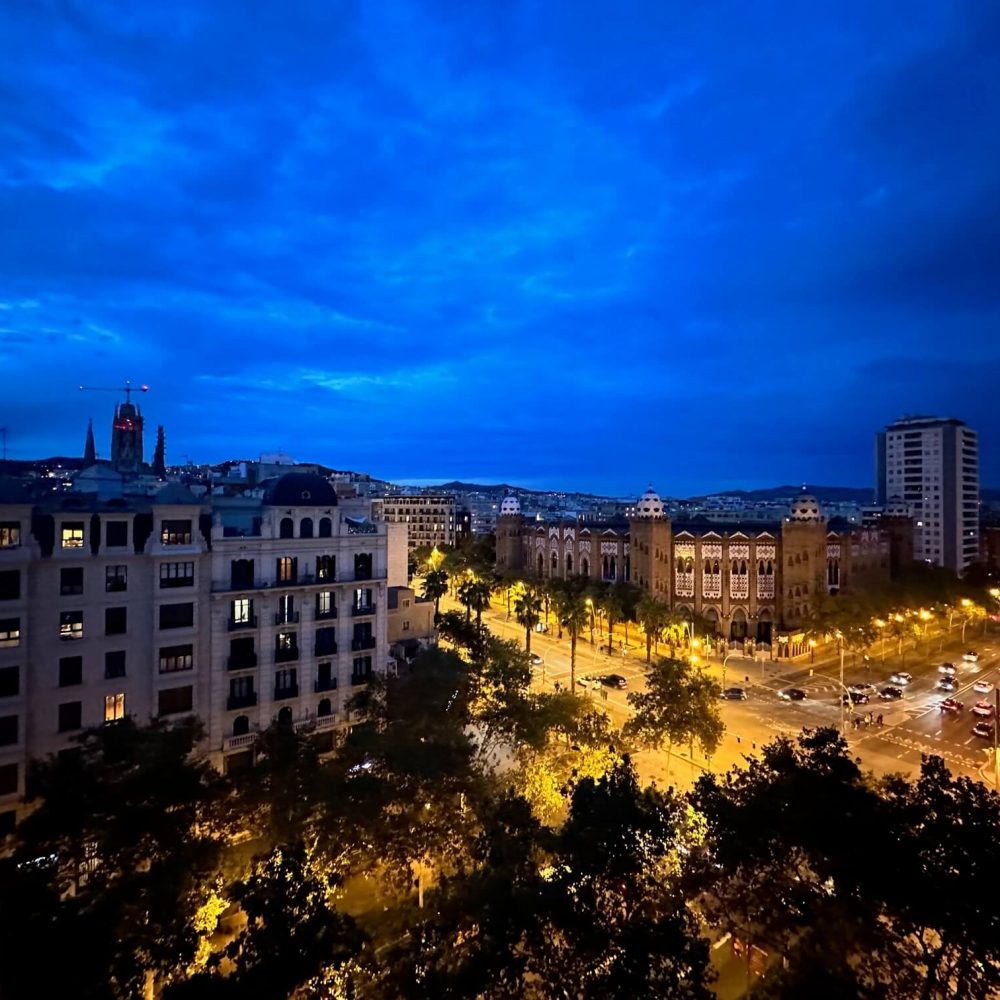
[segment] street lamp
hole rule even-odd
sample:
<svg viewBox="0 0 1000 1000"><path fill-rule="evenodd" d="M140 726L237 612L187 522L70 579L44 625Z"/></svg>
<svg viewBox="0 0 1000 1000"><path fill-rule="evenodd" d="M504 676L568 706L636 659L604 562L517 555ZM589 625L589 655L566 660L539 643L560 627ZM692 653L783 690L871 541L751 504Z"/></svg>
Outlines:
<svg viewBox="0 0 1000 1000"><path fill-rule="evenodd" d="M592 599L588 597L585 602L590 612L590 641L593 646L594 644L594 633L595 623L594 619L595 615L594 607Z"/></svg>
<svg viewBox="0 0 1000 1000"><path fill-rule="evenodd" d="M815 648L817 644L815 639L809 639L808 643L810 650L810 662L811 664L815 662Z"/></svg>
<svg viewBox="0 0 1000 1000"><path fill-rule="evenodd" d="M843 694L846 690L844 683L844 648L843 635L839 630L835 634L838 641L839 649L839 680L841 692L841 735L846 741L846 719L845 712L846 706Z"/></svg>

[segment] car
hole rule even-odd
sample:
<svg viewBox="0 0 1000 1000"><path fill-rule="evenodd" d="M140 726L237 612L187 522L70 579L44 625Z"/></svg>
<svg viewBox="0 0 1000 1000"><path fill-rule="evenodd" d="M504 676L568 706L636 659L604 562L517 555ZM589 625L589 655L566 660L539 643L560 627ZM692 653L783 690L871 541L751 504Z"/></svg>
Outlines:
<svg viewBox="0 0 1000 1000"><path fill-rule="evenodd" d="M846 705L855 705L868 704L870 700L869 695L862 693L850 691L841 695L841 702Z"/></svg>
<svg viewBox="0 0 1000 1000"><path fill-rule="evenodd" d="M975 651L970 650L966 652L962 655L962 660L968 662L978 662L979 654Z"/></svg>
<svg viewBox="0 0 1000 1000"><path fill-rule="evenodd" d="M543 657L536 653L531 653L530 660L531 664L536 666L541 665L544 663Z"/></svg>
<svg viewBox="0 0 1000 1000"><path fill-rule="evenodd" d="M854 694L859 694L866 695L870 697L877 693L875 686L869 683L856 683L848 686L848 691Z"/></svg>
<svg viewBox="0 0 1000 1000"><path fill-rule="evenodd" d="M975 736L992 740L994 736L994 727L991 722L983 721L978 721L972 728L972 734Z"/></svg>
<svg viewBox="0 0 1000 1000"><path fill-rule="evenodd" d="M588 676L587 676L577 678L576 683L578 687L588 689L595 685L594 679Z"/></svg>
<svg viewBox="0 0 1000 1000"><path fill-rule="evenodd" d="M912 675L905 672L898 672L891 675L890 682L895 685L902 686L909 685L912 681Z"/></svg>
<svg viewBox="0 0 1000 1000"><path fill-rule="evenodd" d="M954 665L950 663L944 663L939 666L938 671L941 675L952 677L956 675L957 671Z"/></svg>
<svg viewBox="0 0 1000 1000"><path fill-rule="evenodd" d="M947 677L942 677L937 684L937 689L944 691L951 692L955 691L957 687L957 683L953 678Z"/></svg>
<svg viewBox="0 0 1000 1000"><path fill-rule="evenodd" d="M743 688L737 687L731 687L722 691L721 696L723 700L747 700L747 693Z"/></svg>
<svg viewBox="0 0 1000 1000"><path fill-rule="evenodd" d="M620 689L625 689L627 686L626 678L618 674L608 674L600 678L600 682L605 686Z"/></svg>
<svg viewBox="0 0 1000 1000"><path fill-rule="evenodd" d="M543 622L537 622L535 626L535 631L538 633L547 633L549 630L549 626Z"/></svg>
<svg viewBox="0 0 1000 1000"><path fill-rule="evenodd" d="M971 711L977 715L986 718L992 718L994 715L994 708L988 701L980 701L976 702Z"/></svg>
<svg viewBox="0 0 1000 1000"><path fill-rule="evenodd" d="M795 688L788 688L786 689L779 690L778 697L787 701L800 701L806 699L807 695L803 690Z"/></svg>
<svg viewBox="0 0 1000 1000"><path fill-rule="evenodd" d="M979 694L988 694L992 692L994 686L992 682L984 680L978 680L973 686L974 691Z"/></svg>
<svg viewBox="0 0 1000 1000"><path fill-rule="evenodd" d="M900 700L903 696L903 692L900 687L892 686L886 686L879 691L879 697L884 700Z"/></svg>
<svg viewBox="0 0 1000 1000"><path fill-rule="evenodd" d="M946 698L940 703L939 707L941 711L956 713L962 711L963 707L963 703L951 698Z"/></svg>

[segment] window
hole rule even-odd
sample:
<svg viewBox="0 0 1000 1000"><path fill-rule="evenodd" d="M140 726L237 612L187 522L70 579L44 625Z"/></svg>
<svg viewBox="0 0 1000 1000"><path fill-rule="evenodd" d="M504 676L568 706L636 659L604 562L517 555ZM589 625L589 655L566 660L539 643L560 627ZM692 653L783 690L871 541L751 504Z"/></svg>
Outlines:
<svg viewBox="0 0 1000 1000"><path fill-rule="evenodd" d="M17 600L20 596L20 570L8 570L6 571L0 571L0 600Z"/></svg>
<svg viewBox="0 0 1000 1000"><path fill-rule="evenodd" d="M286 517L281 520L279 527L279 537L283 539L288 539L294 537L294 524L292 519Z"/></svg>
<svg viewBox="0 0 1000 1000"><path fill-rule="evenodd" d="M292 557L281 557L276 560L276 578L279 582L290 583L296 582L297 576L297 559Z"/></svg>
<svg viewBox="0 0 1000 1000"><path fill-rule="evenodd" d="M335 579L335 556L331 555L321 555L316 557L316 580L331 580Z"/></svg>
<svg viewBox="0 0 1000 1000"><path fill-rule="evenodd" d="M239 598L231 601L231 622L235 625L250 625L253 621L253 600L246 598Z"/></svg>
<svg viewBox="0 0 1000 1000"><path fill-rule="evenodd" d="M299 537L305 539L311 539L313 536L313 522L311 518L303 518L300 524Z"/></svg>
<svg viewBox="0 0 1000 1000"><path fill-rule="evenodd" d="M19 715L0 716L0 746L6 746L13 745L18 743L19 728Z"/></svg>
<svg viewBox="0 0 1000 1000"><path fill-rule="evenodd" d="M163 630L192 627L194 615L194 603L181 603L179 604L169 604L161 605L159 611L159 628Z"/></svg>
<svg viewBox="0 0 1000 1000"><path fill-rule="evenodd" d="M161 528L161 544L166 545L190 545L192 541L191 526L191 520L163 520Z"/></svg>
<svg viewBox="0 0 1000 1000"><path fill-rule="evenodd" d="M329 660L317 664L317 679L315 683L316 692L335 690L337 685L337 678L332 668L332 664Z"/></svg>
<svg viewBox="0 0 1000 1000"><path fill-rule="evenodd" d="M19 618L10 618L6 619L0 619L0 648L19 646L20 638L20 623Z"/></svg>
<svg viewBox="0 0 1000 1000"><path fill-rule="evenodd" d="M193 669L193 644L188 644L173 646L161 647L159 651L159 673L166 673L184 671Z"/></svg>
<svg viewBox="0 0 1000 1000"><path fill-rule="evenodd" d="M335 616L335 607L333 599L333 593L330 591L324 591L316 593L316 615L318 618Z"/></svg>
<svg viewBox="0 0 1000 1000"><path fill-rule="evenodd" d="M76 686L82 684L82 671L83 659L79 656L69 657L60 658L59 663L59 676L58 681L59 687L63 687Z"/></svg>
<svg viewBox="0 0 1000 1000"><path fill-rule="evenodd" d="M0 523L0 548L17 547L21 542L20 523L15 521L4 521Z"/></svg>
<svg viewBox="0 0 1000 1000"><path fill-rule="evenodd" d="M293 669L278 670L275 674L275 697L289 697L297 694L297 671Z"/></svg>
<svg viewBox="0 0 1000 1000"><path fill-rule="evenodd" d="M67 641L83 638L83 611L69 611L60 613L60 629L59 636L61 640Z"/></svg>
<svg viewBox="0 0 1000 1000"><path fill-rule="evenodd" d="M128 521L107 521L105 528L105 541L106 547L126 547L128 544Z"/></svg>
<svg viewBox="0 0 1000 1000"><path fill-rule="evenodd" d="M125 693L116 693L105 696L104 721L107 723L118 721L124 718L125 712Z"/></svg>
<svg viewBox="0 0 1000 1000"><path fill-rule="evenodd" d="M254 560L241 559L231 561L231 589L242 590L254 588Z"/></svg>
<svg viewBox="0 0 1000 1000"><path fill-rule="evenodd" d="M127 610L125 607L105 608L105 635L118 635L125 634L127 630Z"/></svg>
<svg viewBox="0 0 1000 1000"><path fill-rule="evenodd" d="M366 683L370 677L372 659L370 656L354 657L352 667L352 676L351 680L352 684L357 684Z"/></svg>
<svg viewBox="0 0 1000 1000"><path fill-rule="evenodd" d="M194 562L172 562L170 563L161 563L159 571L159 588L175 588L192 586L194 582Z"/></svg>
<svg viewBox="0 0 1000 1000"><path fill-rule="evenodd" d="M105 679L116 679L126 676L126 651L110 651L105 653L105 668L104 673Z"/></svg>
<svg viewBox="0 0 1000 1000"><path fill-rule="evenodd" d="M83 548L84 544L84 522L63 522L61 529L61 547L64 549L72 549Z"/></svg>
<svg viewBox="0 0 1000 1000"><path fill-rule="evenodd" d="M293 632L278 632L275 638L275 658L276 662L283 662L298 659L297 638L297 634Z"/></svg>
<svg viewBox="0 0 1000 1000"><path fill-rule="evenodd" d="M327 517L322 517L319 522L318 537L324 538L325 537L331 537L331 519Z"/></svg>
<svg viewBox="0 0 1000 1000"><path fill-rule="evenodd" d="M106 592L124 592L127 588L127 567L124 565L105 566L105 588Z"/></svg>
<svg viewBox="0 0 1000 1000"><path fill-rule="evenodd" d="M372 590L369 588L359 588L354 591L353 603L353 607L356 612L367 612L372 610Z"/></svg>
<svg viewBox="0 0 1000 1000"><path fill-rule="evenodd" d="M278 611L275 618L275 624L289 624L298 622L299 616L295 610L295 603L293 595L287 594L279 596L278 603Z"/></svg>
<svg viewBox="0 0 1000 1000"><path fill-rule="evenodd" d="M402 622L402 631L408 631L410 628L410 623L407 619Z"/></svg>
<svg viewBox="0 0 1000 1000"><path fill-rule="evenodd" d="M72 568L64 568L60 570L60 596L79 595L83 593L84 583L84 572L82 567L76 567Z"/></svg>
<svg viewBox="0 0 1000 1000"><path fill-rule="evenodd" d="M63 703L58 706L58 733L66 732L78 730L82 727L82 703L76 700L75 702Z"/></svg>
<svg viewBox="0 0 1000 1000"><path fill-rule="evenodd" d="M315 655L332 655L336 653L337 649L335 638L335 628L320 628L316 630L315 639Z"/></svg>
<svg viewBox="0 0 1000 1000"><path fill-rule="evenodd" d="M372 555L369 553L361 553L354 556L354 578L357 580L364 580L371 579L372 575Z"/></svg>
<svg viewBox="0 0 1000 1000"><path fill-rule="evenodd" d="M15 763L0 766L0 795L6 795L15 794L18 790L18 765Z"/></svg>
<svg viewBox="0 0 1000 1000"><path fill-rule="evenodd" d="M187 686L163 689L158 692L158 715L162 716L190 712L193 706L193 686Z"/></svg>
<svg viewBox="0 0 1000 1000"><path fill-rule="evenodd" d="M19 666L13 666L0 668L0 698L7 697L13 697L19 694Z"/></svg>
<svg viewBox="0 0 1000 1000"><path fill-rule="evenodd" d="M232 710L253 706L257 701L253 676L244 676L230 679L227 709Z"/></svg>

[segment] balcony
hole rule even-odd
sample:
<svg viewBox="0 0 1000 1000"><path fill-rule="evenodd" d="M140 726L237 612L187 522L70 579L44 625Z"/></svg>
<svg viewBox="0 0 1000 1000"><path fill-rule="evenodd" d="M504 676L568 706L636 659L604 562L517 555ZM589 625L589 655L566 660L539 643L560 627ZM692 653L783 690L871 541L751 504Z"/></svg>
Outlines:
<svg viewBox="0 0 1000 1000"><path fill-rule="evenodd" d="M373 575L372 571L360 571L356 570L353 575L354 582L369 581L373 579Z"/></svg>
<svg viewBox="0 0 1000 1000"><path fill-rule="evenodd" d="M314 692L319 693L333 691L337 690L337 677L333 676L328 679L319 679L314 682Z"/></svg>
<svg viewBox="0 0 1000 1000"><path fill-rule="evenodd" d="M352 651L358 651L374 649L376 645L376 640L374 636L368 637L353 639L351 645Z"/></svg>
<svg viewBox="0 0 1000 1000"><path fill-rule="evenodd" d="M338 646L336 642L329 643L316 644L314 648L314 656L320 657L318 656L336 655L338 651Z"/></svg>
<svg viewBox="0 0 1000 1000"><path fill-rule="evenodd" d="M352 616L365 616L374 615L376 611L375 606L370 604L360 606L356 605L352 606Z"/></svg>
<svg viewBox="0 0 1000 1000"><path fill-rule="evenodd" d="M300 612L296 611L293 611L284 613L280 612L274 615L274 626L290 624L298 624L300 620Z"/></svg>
<svg viewBox="0 0 1000 1000"><path fill-rule="evenodd" d="M274 700L277 701L298 697L299 691L298 684L282 687L275 687L274 692Z"/></svg>
<svg viewBox="0 0 1000 1000"><path fill-rule="evenodd" d="M318 620L337 619L337 610L335 606L323 611L319 610L315 611L315 619Z"/></svg>
<svg viewBox="0 0 1000 1000"><path fill-rule="evenodd" d="M367 684L370 679L370 674L358 675L351 674L351 686L357 686Z"/></svg>
<svg viewBox="0 0 1000 1000"><path fill-rule="evenodd" d="M227 710L235 710L253 707L257 705L257 692L250 692L245 694L233 695L229 695L227 699Z"/></svg>
<svg viewBox="0 0 1000 1000"><path fill-rule="evenodd" d="M299 658L299 651L296 646L291 648L280 648L275 650L275 662L279 663L297 661Z"/></svg>
<svg viewBox="0 0 1000 1000"><path fill-rule="evenodd" d="M125 592L127 589L127 581L128 580L116 577L108 580L106 580L106 592L110 593L115 592Z"/></svg>
<svg viewBox="0 0 1000 1000"><path fill-rule="evenodd" d="M225 751L242 748L253 745L256 741L258 737L257 733L252 732L234 736L228 737L224 739L223 750Z"/></svg>
<svg viewBox="0 0 1000 1000"><path fill-rule="evenodd" d="M241 620L236 620L230 619L227 623L227 627L230 632L248 629L257 628L258 620L254 614Z"/></svg>
<svg viewBox="0 0 1000 1000"><path fill-rule="evenodd" d="M240 653L229 655L227 663L227 670L233 670L248 669L256 667L258 662L258 658L256 653Z"/></svg>

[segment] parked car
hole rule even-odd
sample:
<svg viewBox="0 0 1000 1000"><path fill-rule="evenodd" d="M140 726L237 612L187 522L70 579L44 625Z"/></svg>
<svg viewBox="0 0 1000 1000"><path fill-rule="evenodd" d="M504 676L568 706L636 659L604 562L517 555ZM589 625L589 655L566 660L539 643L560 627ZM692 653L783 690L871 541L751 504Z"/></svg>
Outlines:
<svg viewBox="0 0 1000 1000"><path fill-rule="evenodd" d="M938 671L941 675L952 677L956 675L957 671L954 665L950 663L944 663L939 666Z"/></svg>
<svg viewBox="0 0 1000 1000"><path fill-rule="evenodd" d="M795 688L789 688L787 689L783 689L778 692L778 697L784 700L791 701L800 701L806 699L807 696L805 691Z"/></svg>
<svg viewBox="0 0 1000 1000"><path fill-rule="evenodd" d="M547 633L549 630L549 626L543 622L537 622L535 626L535 631L538 633Z"/></svg>
<svg viewBox="0 0 1000 1000"><path fill-rule="evenodd" d="M972 728L972 734L978 737L992 740L994 735L994 727L993 723L986 721L978 721Z"/></svg>
<svg viewBox="0 0 1000 1000"><path fill-rule="evenodd" d="M942 677L937 684L937 688L943 691L952 692L956 690L957 686L957 682L951 677Z"/></svg>
<svg viewBox="0 0 1000 1000"><path fill-rule="evenodd" d="M992 692L994 686L992 682L984 680L978 680L973 686L974 691L979 694L988 694Z"/></svg>
<svg viewBox="0 0 1000 1000"><path fill-rule="evenodd" d="M884 700L900 700L903 696L903 691L900 687L892 686L886 686L879 691L879 697Z"/></svg>
<svg viewBox="0 0 1000 1000"><path fill-rule="evenodd" d="M970 650L966 652L962 655L962 660L969 662L978 662L979 654L975 651Z"/></svg>
<svg viewBox="0 0 1000 1000"><path fill-rule="evenodd" d="M988 702L983 700L976 702L971 711L978 716L986 718L992 718L994 715L994 706Z"/></svg>
<svg viewBox="0 0 1000 1000"><path fill-rule="evenodd" d="M867 694L850 691L841 695L841 700L844 705L861 705L869 703L870 698Z"/></svg>
<svg viewBox="0 0 1000 1000"><path fill-rule="evenodd" d="M747 700L747 693L743 688L737 687L731 687L722 691L721 697L725 700Z"/></svg>
<svg viewBox="0 0 1000 1000"><path fill-rule="evenodd" d="M955 713L960 712L963 708L963 703L951 698L945 698L940 704L940 710L946 712Z"/></svg>
<svg viewBox="0 0 1000 1000"><path fill-rule="evenodd" d="M544 663L543 657L536 653L531 653L530 660L531 664L536 666L540 665Z"/></svg>
<svg viewBox="0 0 1000 1000"><path fill-rule="evenodd" d="M626 678L618 674L608 674L600 678L601 683L606 686L624 690L627 686Z"/></svg>
<svg viewBox="0 0 1000 1000"><path fill-rule="evenodd" d="M596 681L592 678L587 676L577 678L576 683L578 687L588 689L596 685Z"/></svg>
<svg viewBox="0 0 1000 1000"><path fill-rule="evenodd" d="M891 675L890 682L895 685L904 686L909 685L912 681L912 675L906 672L898 672Z"/></svg>

